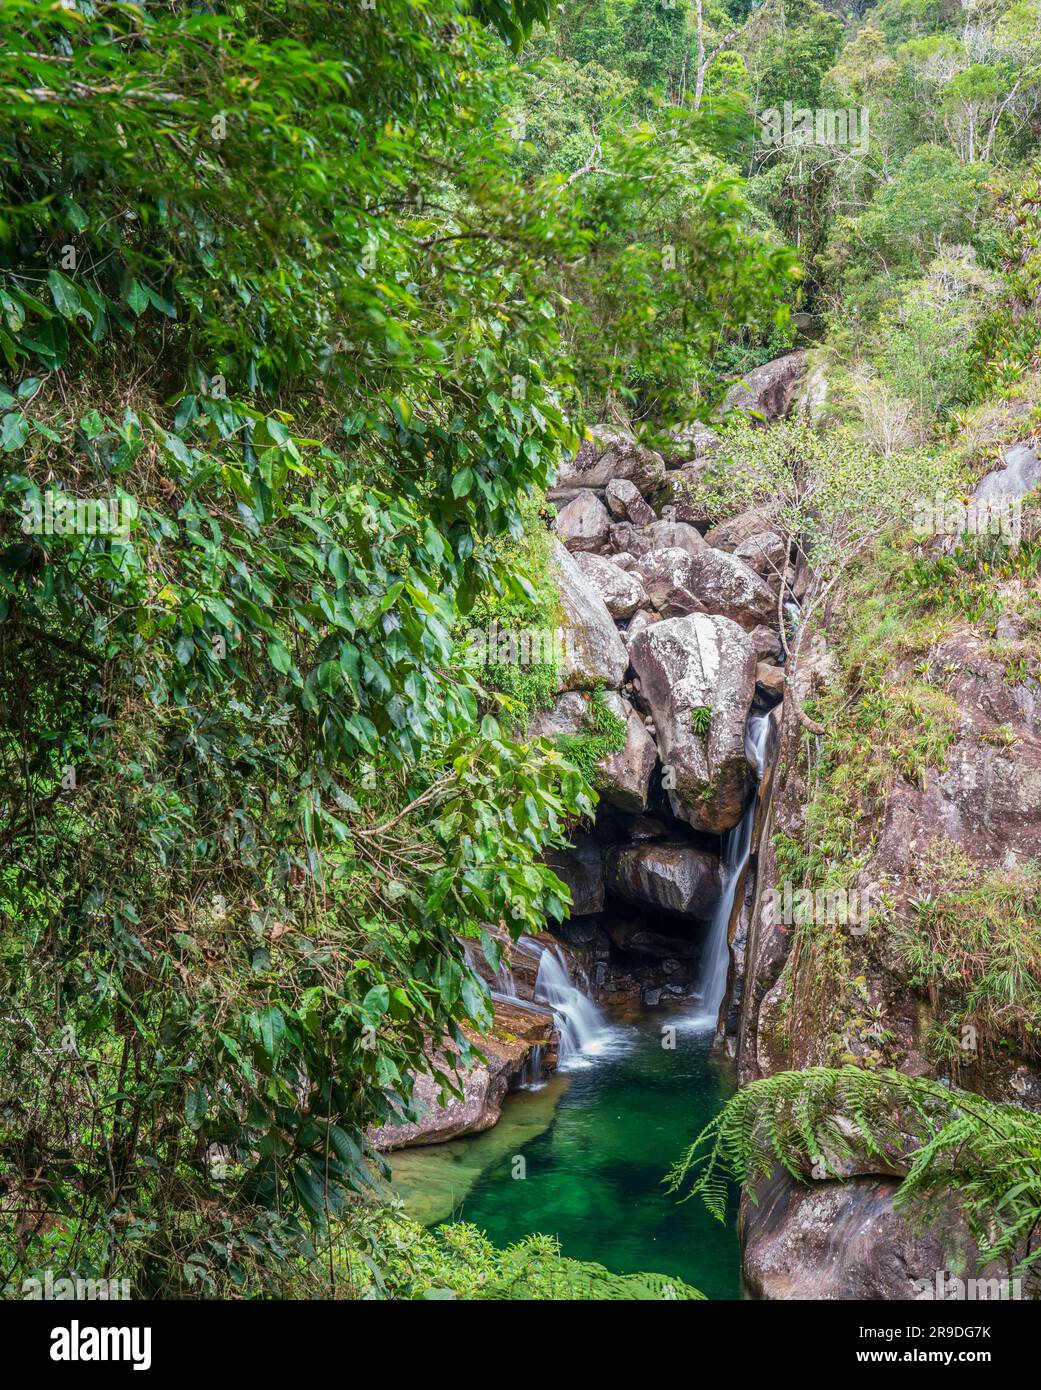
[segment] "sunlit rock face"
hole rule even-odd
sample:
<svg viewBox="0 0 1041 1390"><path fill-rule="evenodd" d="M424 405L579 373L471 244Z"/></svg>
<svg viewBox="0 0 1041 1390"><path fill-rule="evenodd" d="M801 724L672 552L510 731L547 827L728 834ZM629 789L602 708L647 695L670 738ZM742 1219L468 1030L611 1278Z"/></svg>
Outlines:
<svg viewBox="0 0 1041 1390"><path fill-rule="evenodd" d="M754 777L745 753L745 730L755 686L756 652L752 640L735 622L717 615L697 614L667 620L640 632L630 645L630 658L641 684L641 692L651 710L672 812L696 830L719 834L738 824ZM709 710L707 731L698 731L705 722Z"/></svg>
<svg viewBox="0 0 1041 1390"><path fill-rule="evenodd" d="M564 615L563 652L564 661L563 686L567 689L592 689L601 684L610 689L617 689L624 678L628 665L628 655L610 614L599 592L586 577L563 545L557 542L553 551L553 565Z"/></svg>
<svg viewBox="0 0 1041 1390"><path fill-rule="evenodd" d="M596 426L590 432L591 438L583 443L574 458L563 463L560 467L554 491L564 491L576 488L604 489L613 480L626 478L644 497L661 482L665 473L665 466L660 454L639 443L628 432L609 426Z"/></svg>

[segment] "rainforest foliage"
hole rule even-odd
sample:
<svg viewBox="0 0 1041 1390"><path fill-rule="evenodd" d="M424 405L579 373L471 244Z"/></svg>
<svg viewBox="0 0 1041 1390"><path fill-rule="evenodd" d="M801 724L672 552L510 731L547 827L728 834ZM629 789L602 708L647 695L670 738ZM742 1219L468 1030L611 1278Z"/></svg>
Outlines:
<svg viewBox="0 0 1041 1390"><path fill-rule="evenodd" d="M498 672L467 661L460 642L470 630L554 616L539 537L542 492L588 422L622 418L652 432L709 410L731 376L791 345L790 309L810 309L828 323L839 423L873 459L935 459L954 429L987 431L995 399L1026 417L1039 354L1038 168L1041 26L1038 0L882 0L877 6L734 0L573 0L553 11L544 0L283 0L230 4L7 0L0 57L0 1284L9 1289L44 1269L131 1278L138 1296L341 1292L415 1298L522 1286L535 1298L602 1284L541 1242L495 1253L473 1232L435 1239L374 1222L364 1202L380 1184L365 1132L410 1111L413 1073L433 1072L446 1096L459 1087L442 1045L476 1057L490 1002L462 949L469 937L497 964L494 924L532 931L567 912L568 892L542 859L594 805L593 755L618 737L604 709L581 748L525 742L520 718L552 694L554 671ZM786 103L868 107L871 135L863 150L767 146L757 136L756 112ZM877 463L834 478L880 476Z"/></svg>

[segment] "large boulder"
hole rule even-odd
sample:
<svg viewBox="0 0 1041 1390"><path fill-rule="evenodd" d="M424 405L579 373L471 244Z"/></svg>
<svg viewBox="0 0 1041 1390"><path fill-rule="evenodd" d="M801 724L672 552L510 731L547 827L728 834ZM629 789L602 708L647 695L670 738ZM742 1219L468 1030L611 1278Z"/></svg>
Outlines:
<svg viewBox="0 0 1041 1390"><path fill-rule="evenodd" d="M559 591L564 618L562 687L567 690L592 689L601 685L617 690L625 676L628 665L628 655L601 595L582 572L569 552L557 541L552 552L552 564Z"/></svg>
<svg viewBox="0 0 1041 1390"><path fill-rule="evenodd" d="M632 481L626 478L615 478L608 483L605 490L605 498L607 509L616 521L628 521L637 526L649 525L656 520L655 514Z"/></svg>
<svg viewBox="0 0 1041 1390"><path fill-rule="evenodd" d="M638 633L646 628L663 621L661 614L651 610L641 609L632 618L622 636L628 648Z"/></svg>
<svg viewBox="0 0 1041 1390"><path fill-rule="evenodd" d="M745 754L745 729L755 687L756 653L751 638L729 619L715 615L695 614L665 621L640 631L630 644L630 658L640 681L641 696L651 707L666 786L674 814L698 830L720 834L738 824L752 781L752 771ZM710 711L708 733L697 732L696 722L704 721L704 710Z"/></svg>
<svg viewBox="0 0 1041 1390"><path fill-rule="evenodd" d="M657 748L636 710L616 692L606 692L602 698L609 711L625 723L626 734L624 748L597 761L596 785L603 800L624 811L636 813L644 811L647 806L651 780L657 760Z"/></svg>
<svg viewBox="0 0 1041 1390"><path fill-rule="evenodd" d="M779 633L776 627L765 624L751 628L750 633L759 660L775 662L781 659L783 649Z"/></svg>
<svg viewBox="0 0 1041 1390"><path fill-rule="evenodd" d="M960 1270L962 1279L973 1279L975 1250L961 1216L949 1202L940 1220L921 1232L894 1203L898 1180L880 1176L801 1184L786 1173L777 1171L757 1189L757 1202L743 1199L740 1218L745 1280L753 1297L771 1300L923 1300L937 1297L937 1274L941 1274L940 1297L952 1297L949 1271ZM980 1278L1007 1271L988 1270Z"/></svg>
<svg viewBox="0 0 1041 1390"><path fill-rule="evenodd" d="M397 1124L386 1124L368 1133L373 1148L385 1151L422 1144L441 1143L462 1135L483 1132L498 1122L504 1098L536 1048L555 1049L558 1036L552 1014L529 1006L495 1001L493 1029L476 1040L486 1060L463 1070L450 1043L438 1060L440 1070L455 1073L463 1093L462 1098L452 1097L446 1105L440 1102L440 1082L425 1072L414 1076L413 1106L418 1119Z"/></svg>
<svg viewBox="0 0 1041 1390"><path fill-rule="evenodd" d="M1035 489L1041 487L1041 454L1035 446L1028 443L1021 443L1006 449L1003 455L1003 467L994 470L986 475L977 486L973 495L975 501L994 501L1001 498L1020 499Z"/></svg>
<svg viewBox="0 0 1041 1390"><path fill-rule="evenodd" d="M692 551L704 545L703 537L693 526L680 522L660 520L644 526L635 526L630 522L619 522L611 526L608 539L608 551L617 554L629 554L636 557L644 555L651 550L675 547Z"/></svg>
<svg viewBox="0 0 1041 1390"><path fill-rule="evenodd" d="M776 619L776 599L769 586L742 560L731 554L707 546L689 554L685 584L696 597L704 610L730 618L748 630ZM654 596L648 584L644 581L653 602Z"/></svg>
<svg viewBox="0 0 1041 1390"><path fill-rule="evenodd" d="M640 608L649 606L650 600L638 577L601 556L579 553L574 558L582 572L599 593L614 620L626 620Z"/></svg>
<svg viewBox="0 0 1041 1390"><path fill-rule="evenodd" d="M735 548L733 554L757 574L776 592L781 584L787 566L788 548L781 536L773 531L763 531L750 536Z"/></svg>
<svg viewBox="0 0 1041 1390"><path fill-rule="evenodd" d="M722 893L719 856L686 844L649 843L611 850L607 863L607 881L612 891L629 901L650 904L661 910L702 921L710 921Z"/></svg>
<svg viewBox="0 0 1041 1390"><path fill-rule="evenodd" d="M629 479L643 496L660 484L666 470L661 455L641 444L625 431L611 426L596 426L590 432L590 438L584 441L575 457L561 465L553 491L578 487L603 489L614 479Z"/></svg>
<svg viewBox="0 0 1041 1390"><path fill-rule="evenodd" d="M727 392L724 404L725 411L738 411L768 423L784 417L789 411L796 388L805 370L806 362L806 349L800 349L751 370Z"/></svg>
<svg viewBox="0 0 1041 1390"><path fill-rule="evenodd" d="M552 527L568 549L573 552L587 552L600 551L607 539L610 523L608 511L594 493L583 491L559 511Z"/></svg>
<svg viewBox="0 0 1041 1390"><path fill-rule="evenodd" d="M547 709L538 711L527 728L527 737L556 739L565 736L574 736L584 731L588 723L588 695L576 690L565 692L557 696L552 705Z"/></svg>
<svg viewBox="0 0 1041 1390"><path fill-rule="evenodd" d="M705 543L718 549L733 552L757 534L775 531L777 507L768 503L746 509L712 526L704 535Z"/></svg>
<svg viewBox="0 0 1041 1390"><path fill-rule="evenodd" d="M690 524L678 521L660 520L642 529L639 533L639 544L646 544L646 549L663 549L673 547L693 552L704 547L705 542L700 532Z"/></svg>
<svg viewBox="0 0 1041 1390"><path fill-rule="evenodd" d="M676 547L650 550L638 560L632 572L641 582L653 608L666 617L685 616L692 613L705 611L706 606L695 593L699 577L694 557L689 551Z"/></svg>
<svg viewBox="0 0 1041 1390"><path fill-rule="evenodd" d="M710 459L699 459L678 469L669 471L655 491L649 495L649 500L662 519L690 524L703 530L713 523L713 511L701 495L701 488L706 472L714 465Z"/></svg>
<svg viewBox="0 0 1041 1390"><path fill-rule="evenodd" d="M667 467L671 468L684 466L693 460L704 459L719 451L722 446L722 441L719 435L706 424L698 420L673 429L668 432L668 442L661 448Z"/></svg>

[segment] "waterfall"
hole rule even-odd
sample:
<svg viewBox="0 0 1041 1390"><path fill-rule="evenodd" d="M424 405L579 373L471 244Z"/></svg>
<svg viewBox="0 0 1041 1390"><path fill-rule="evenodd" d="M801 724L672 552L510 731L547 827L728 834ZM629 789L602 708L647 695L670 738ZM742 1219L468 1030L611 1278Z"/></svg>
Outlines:
<svg viewBox="0 0 1041 1390"><path fill-rule="evenodd" d="M687 1025L698 1031L715 1030L726 987L729 964L728 931L736 894L751 853L751 841L758 795L752 795L738 825L725 834L722 856L722 892L706 936L697 993L699 1010ZM764 775L771 724L769 714L751 716L746 730L745 747L748 761L755 766L758 780Z"/></svg>
<svg viewBox="0 0 1041 1390"><path fill-rule="evenodd" d="M553 1014L559 1037L558 1070L565 1071L588 1065L592 1056L601 1055L608 1044L618 1039L618 1030L608 1025L600 1011L580 985L572 980L562 953L556 947L546 947L541 950L533 1001L546 1005Z"/></svg>

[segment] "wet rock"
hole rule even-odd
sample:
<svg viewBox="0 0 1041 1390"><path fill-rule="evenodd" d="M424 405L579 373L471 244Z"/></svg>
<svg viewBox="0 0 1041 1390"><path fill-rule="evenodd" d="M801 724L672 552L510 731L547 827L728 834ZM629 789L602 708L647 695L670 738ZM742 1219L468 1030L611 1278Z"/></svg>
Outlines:
<svg viewBox="0 0 1041 1390"><path fill-rule="evenodd" d="M552 561L564 616L563 689L593 689L600 684L616 690L626 675L628 655L602 597L584 575L569 552L558 541L553 549Z"/></svg>
<svg viewBox="0 0 1041 1390"><path fill-rule="evenodd" d="M665 471L663 460L659 454L641 444L625 431L611 426L596 426L590 432L591 438L585 441L574 458L561 465L554 490L575 487L604 489L613 479L628 479L642 495L646 495L660 483Z"/></svg>
<svg viewBox="0 0 1041 1390"><path fill-rule="evenodd" d="M649 525L656 520L655 514L632 481L626 478L614 478L606 485L605 498L607 508L613 518L619 521L628 521L636 526Z"/></svg>
<svg viewBox="0 0 1041 1390"><path fill-rule="evenodd" d="M575 917L598 913L604 908L605 880L600 846L589 833L578 831L573 834L573 848L566 850L553 848L545 853L545 862L568 886L572 895L571 916Z"/></svg>
<svg viewBox="0 0 1041 1390"><path fill-rule="evenodd" d="M629 901L646 903L664 911L704 921L710 920L722 892L718 855L684 844L649 843L628 848L615 849L609 853L607 864L608 883L612 891Z"/></svg>
<svg viewBox="0 0 1041 1390"><path fill-rule="evenodd" d="M761 662L756 666L756 695L769 704L773 704L783 698L785 679L784 668Z"/></svg>
<svg viewBox="0 0 1041 1390"><path fill-rule="evenodd" d="M740 818L753 776L745 754L745 727L754 691L756 652L750 637L728 618L699 614L668 620L639 632L630 645L630 656L641 685L641 696L650 706L657 731L656 740L665 770L664 779L673 813L694 828L717 834L733 827ZM694 711L711 710L708 735L696 732Z"/></svg>
<svg viewBox="0 0 1041 1390"><path fill-rule="evenodd" d="M782 418L788 413L797 386L805 370L806 362L806 350L799 349L750 371L727 392L723 409L761 417L766 424Z"/></svg>
<svg viewBox="0 0 1041 1390"><path fill-rule="evenodd" d="M622 952L643 955L671 962L696 959L700 952L699 944L691 938L683 939L671 936L647 927L643 922L634 918L620 918L611 916L605 924L605 929L613 945ZM659 1000L652 1000L645 995L644 1003L659 1002L662 986L658 986Z"/></svg>
<svg viewBox="0 0 1041 1390"><path fill-rule="evenodd" d="M627 830L629 840L634 844L662 839L668 835L668 828L662 820L648 815L637 815L628 822Z"/></svg>
<svg viewBox="0 0 1041 1390"><path fill-rule="evenodd" d="M610 525L610 520L607 510L592 492L582 492L564 506L553 523L553 529L570 552L594 552L600 550L606 542Z"/></svg>
<svg viewBox="0 0 1041 1390"><path fill-rule="evenodd" d="M421 1144L439 1143L467 1134L483 1132L497 1122L506 1093L536 1046L555 1049L557 1036L552 1014L498 1001L494 1005L494 1025L491 1032L480 1036L479 1045L487 1060L467 1070L458 1070L457 1053L447 1048L438 1059L441 1071L456 1071L463 1093L462 1099L452 1098L447 1105L440 1104L440 1084L426 1072L414 1075L414 1108L419 1118L396 1125L388 1124L371 1131L368 1137L374 1148L385 1151Z"/></svg>
<svg viewBox="0 0 1041 1390"><path fill-rule="evenodd" d="M585 576L601 596L612 618L622 620L629 618L640 608L650 606L650 600L639 578L601 556L581 553L575 555L575 561Z"/></svg>

